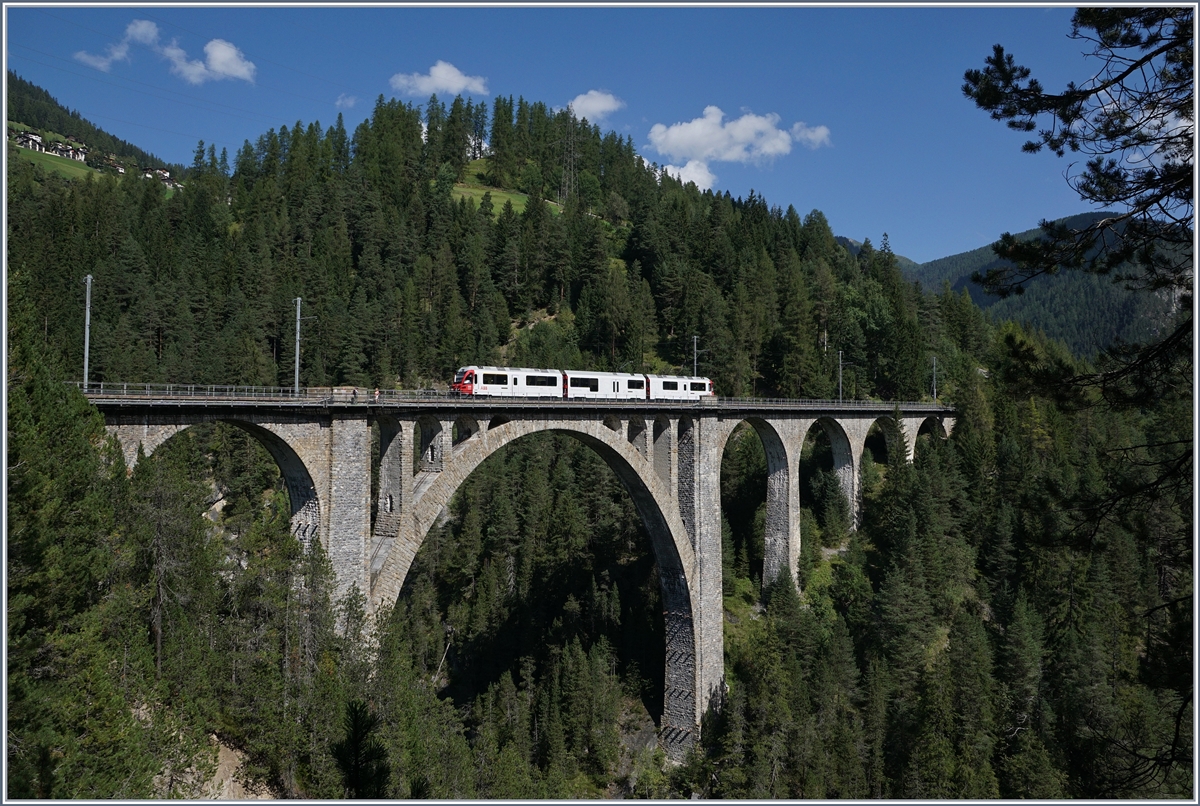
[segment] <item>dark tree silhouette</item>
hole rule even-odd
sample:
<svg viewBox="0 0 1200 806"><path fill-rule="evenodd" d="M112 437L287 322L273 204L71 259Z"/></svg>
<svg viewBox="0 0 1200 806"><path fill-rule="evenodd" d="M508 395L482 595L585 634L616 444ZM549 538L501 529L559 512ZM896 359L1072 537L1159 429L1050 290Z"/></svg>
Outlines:
<svg viewBox="0 0 1200 806"><path fill-rule="evenodd" d="M373 734L379 725L379 717L371 712L362 700L353 700L347 704L344 724L347 737L332 746L332 752L343 779L343 783L348 797L355 799L381 798L386 796L390 775L390 769L385 748Z"/></svg>

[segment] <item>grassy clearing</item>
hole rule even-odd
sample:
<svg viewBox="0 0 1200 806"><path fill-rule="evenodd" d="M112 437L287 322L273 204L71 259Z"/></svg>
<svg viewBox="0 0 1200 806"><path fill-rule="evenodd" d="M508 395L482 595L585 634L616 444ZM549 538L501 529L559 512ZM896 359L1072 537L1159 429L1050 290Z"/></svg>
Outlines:
<svg viewBox="0 0 1200 806"><path fill-rule="evenodd" d="M529 195L490 186L485 183L485 177L488 170L488 159L482 158L470 162L465 170L463 181L454 186L452 196L456 201L463 198L473 198L478 206L485 193L490 192L494 210L498 214L503 208L506 201L511 202L515 212L523 213L528 201ZM562 210L560 205L551 201L547 202L551 214L560 214Z"/></svg>
<svg viewBox="0 0 1200 806"><path fill-rule="evenodd" d="M473 198L478 206L485 193L490 193L496 215L502 210L506 201L511 202L515 212L519 214L524 212L529 198L526 194L489 187L472 185L456 184L452 191L452 198L456 201L463 198ZM555 202L547 201L547 207L552 215L561 214L562 210L561 206Z"/></svg>
<svg viewBox="0 0 1200 806"><path fill-rule="evenodd" d="M84 178L90 175L96 175L100 173L84 164L74 160L28 149L18 146L13 146L19 155L43 167L45 171L57 173L68 178Z"/></svg>

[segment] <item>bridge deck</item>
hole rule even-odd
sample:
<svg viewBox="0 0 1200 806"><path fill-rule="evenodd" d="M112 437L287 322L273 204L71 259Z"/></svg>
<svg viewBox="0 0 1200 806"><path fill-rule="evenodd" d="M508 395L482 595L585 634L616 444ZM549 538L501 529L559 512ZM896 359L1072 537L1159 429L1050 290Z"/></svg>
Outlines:
<svg viewBox="0 0 1200 806"><path fill-rule="evenodd" d="M288 388L181 384L92 383L84 392L93 403L104 408L180 407L223 408L280 408L313 411L358 409L385 412L444 408L449 405L466 410L543 410L559 412L611 408L671 411L693 411L705 414L725 415L768 410L776 413L797 412L892 413L897 409L909 415L944 416L954 414L951 407L928 401L890 402L884 401L709 397L695 401L583 399L460 396L437 390L381 390L377 396L370 390L355 390L351 387L302 388L298 393Z"/></svg>

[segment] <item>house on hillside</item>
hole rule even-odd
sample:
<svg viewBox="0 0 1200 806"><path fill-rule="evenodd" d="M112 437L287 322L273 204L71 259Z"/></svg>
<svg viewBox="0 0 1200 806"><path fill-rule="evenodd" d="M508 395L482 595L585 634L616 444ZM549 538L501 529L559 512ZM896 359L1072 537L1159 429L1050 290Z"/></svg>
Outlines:
<svg viewBox="0 0 1200 806"><path fill-rule="evenodd" d="M40 135L27 131L22 131L16 135L16 143L20 146L32 150L45 153L46 149L42 141Z"/></svg>
<svg viewBox="0 0 1200 806"><path fill-rule="evenodd" d="M77 161L84 162L86 158L87 148L82 146L77 146L63 142L56 142L50 147L49 152L61 157Z"/></svg>

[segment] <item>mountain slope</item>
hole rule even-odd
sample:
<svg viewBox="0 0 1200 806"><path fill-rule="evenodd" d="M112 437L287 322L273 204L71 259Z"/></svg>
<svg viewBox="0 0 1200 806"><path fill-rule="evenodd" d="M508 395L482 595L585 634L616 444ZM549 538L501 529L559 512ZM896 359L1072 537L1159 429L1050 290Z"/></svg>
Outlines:
<svg viewBox="0 0 1200 806"><path fill-rule="evenodd" d="M113 136L84 118L76 111L70 110L63 106L44 89L8 71L6 76L7 90L7 120L22 123L34 128L54 131L88 145L93 157L111 153L121 157L133 157L141 167L172 169L172 174L179 174L183 170L183 165L172 165L132 144Z"/></svg>
<svg viewBox="0 0 1200 806"><path fill-rule="evenodd" d="M935 292L947 283L956 293L966 289L975 304L989 311L994 319L1018 321L1040 330L1050 337L1063 342L1079 357L1090 357L1119 341L1136 342L1152 337L1169 313L1169 301L1151 294L1130 292L1111 278L1073 271L1036 279L1025 286L1025 293L1004 299L985 293L982 287L971 280L973 273L983 274L1004 262L987 246L914 266L901 266L906 277L919 283L927 292ZM1070 226L1081 227L1107 213L1088 213L1061 219ZM1031 239L1042 234L1040 228L1019 233L1018 238Z"/></svg>

